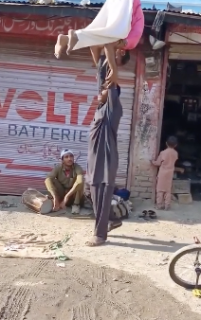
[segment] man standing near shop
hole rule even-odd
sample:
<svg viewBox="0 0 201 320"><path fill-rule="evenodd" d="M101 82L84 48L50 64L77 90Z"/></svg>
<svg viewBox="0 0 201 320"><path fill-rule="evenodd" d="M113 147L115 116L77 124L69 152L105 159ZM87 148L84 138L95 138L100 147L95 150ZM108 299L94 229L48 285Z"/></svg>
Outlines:
<svg viewBox="0 0 201 320"><path fill-rule="evenodd" d="M116 175L118 167L117 133L120 120L122 116L122 106L119 99L120 91L120 87L116 84L112 84L109 88L105 89L103 87L103 82L105 79L106 75L103 68L105 57L101 56L98 71L99 97L98 98L99 104L95 114L90 133L89 138L87 174L87 179L90 186L91 197L93 202L93 207L96 218L94 236L85 244L89 246L98 246L104 244L107 239L108 225L109 219L114 220L110 222L109 229L110 230L120 226L122 224L121 221L113 219L111 210L111 203L114 190Z"/></svg>
<svg viewBox="0 0 201 320"><path fill-rule="evenodd" d="M84 182L83 175L83 170L78 164L74 162L74 155L72 151L68 149L64 149L61 153L61 164L58 164L49 174L45 181L46 188L52 196L54 201L54 211L58 211L61 207L62 209L68 206L72 206L72 214L80 214L80 207L83 201Z"/></svg>

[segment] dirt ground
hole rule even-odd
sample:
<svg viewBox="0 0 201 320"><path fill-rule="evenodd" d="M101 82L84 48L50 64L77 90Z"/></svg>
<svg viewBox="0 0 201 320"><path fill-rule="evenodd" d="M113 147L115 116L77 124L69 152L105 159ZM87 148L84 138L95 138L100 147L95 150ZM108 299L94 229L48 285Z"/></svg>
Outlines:
<svg viewBox="0 0 201 320"><path fill-rule="evenodd" d="M104 319L160 320L173 319L177 318L181 320L189 318L197 320L201 311L201 300L194 298L192 293L177 286L170 279L167 268L168 262L173 252L182 247L193 242L193 236L201 236L201 203L195 202L191 205L173 205L173 210L168 212L158 211L158 219L154 221L145 221L137 217L143 209L152 208L149 202L135 203L135 209L131 218L123 223L122 228L114 230L109 236L107 245L97 248L89 248L85 246L85 242L92 233L94 222L85 215L75 218L65 212L61 212L55 215L42 216L30 212L20 204L19 197L2 197L0 201L4 200L17 207L3 208L0 212L0 255L6 257L0 260L1 271L0 276L1 307L0 319L15 320L55 319L62 320L95 320ZM64 262L64 267L57 266L58 261L44 259L54 257L54 251L50 250L49 246L53 241L64 240L68 235L70 239L63 247L61 251L73 260ZM11 244L21 245L17 252L5 251L5 247ZM35 258L39 259L20 259L18 257ZM18 259L9 259L15 255Z"/></svg>
<svg viewBox="0 0 201 320"><path fill-rule="evenodd" d="M156 320L171 320L175 319L184 320L188 319L199 320L200 316L190 311L189 308L178 302L163 290L159 290L151 283L149 279L142 276L131 276L127 273L104 267L99 267L95 265L76 258L72 261L68 261L65 268L58 269L54 261L45 260L13 259L7 258L0 261L1 270L0 277L0 320L49 320L53 319L60 320Z"/></svg>

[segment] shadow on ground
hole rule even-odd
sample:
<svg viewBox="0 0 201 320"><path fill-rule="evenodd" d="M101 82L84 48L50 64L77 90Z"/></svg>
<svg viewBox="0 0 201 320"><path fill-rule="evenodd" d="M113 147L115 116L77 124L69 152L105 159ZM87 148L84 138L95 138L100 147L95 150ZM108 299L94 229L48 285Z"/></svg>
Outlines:
<svg viewBox="0 0 201 320"><path fill-rule="evenodd" d="M189 244L190 243L177 243L173 241L168 241L156 240L149 238L143 238L126 236L118 235L113 235L109 234L108 239L109 239L108 243L110 245L118 246L123 247L129 247L134 249L138 249L152 251L170 252L171 253L176 251L185 246ZM145 244L137 243L135 242L143 242L148 243L150 244ZM111 241L110 239L119 239L119 241ZM128 241L130 242L122 242L123 240Z"/></svg>
<svg viewBox="0 0 201 320"><path fill-rule="evenodd" d="M196 202L195 200L192 204L186 205L172 203L172 210L168 211L156 210L150 200L141 202L133 201L134 210L129 219L129 223L140 223L138 224L147 223L155 223L163 221L174 222L178 224L190 225L201 224L201 217L200 208L201 202ZM29 209L24 206L21 202L21 197L17 196L0 196L0 201L6 201L10 207L6 208L0 208L1 212L8 214L13 214L17 212L23 212L29 214L36 214ZM92 209L83 208L81 211L81 215L77 216L73 216L70 212L70 207L65 210L61 210L57 212L52 212L46 216L58 218L59 217L71 219L82 220L86 220L93 219ZM146 220L138 217L142 214L142 210L150 210L150 209L155 211L157 215L158 219L150 219Z"/></svg>

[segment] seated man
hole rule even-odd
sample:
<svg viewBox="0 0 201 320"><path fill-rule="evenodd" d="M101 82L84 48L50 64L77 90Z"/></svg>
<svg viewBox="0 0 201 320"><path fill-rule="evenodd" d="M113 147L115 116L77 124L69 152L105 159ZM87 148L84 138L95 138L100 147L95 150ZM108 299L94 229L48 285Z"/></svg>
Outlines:
<svg viewBox="0 0 201 320"><path fill-rule="evenodd" d="M79 165L74 162L74 155L72 151L68 149L64 149L61 153L61 157L62 163L56 166L48 176L45 181L46 188L51 194L53 198L54 202L54 211L58 211L61 208L72 205L72 214L79 214L80 210L80 206L83 200L84 181L83 180L83 170Z"/></svg>

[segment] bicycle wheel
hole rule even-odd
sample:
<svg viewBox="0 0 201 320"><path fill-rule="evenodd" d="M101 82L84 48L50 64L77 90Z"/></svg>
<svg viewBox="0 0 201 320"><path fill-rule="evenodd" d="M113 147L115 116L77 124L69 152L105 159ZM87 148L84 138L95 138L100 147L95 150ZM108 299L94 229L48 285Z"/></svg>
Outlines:
<svg viewBox="0 0 201 320"><path fill-rule="evenodd" d="M197 288L201 290L201 275L199 276L201 273L201 244L194 244L192 245L186 246L175 252L175 253L171 259L169 265L169 273L172 280L177 284L187 289L194 289L196 286L196 281L198 276L198 281ZM180 265L183 260L184 264L179 271L179 265ZM189 258L190 258L188 263L184 261L188 259Z"/></svg>

